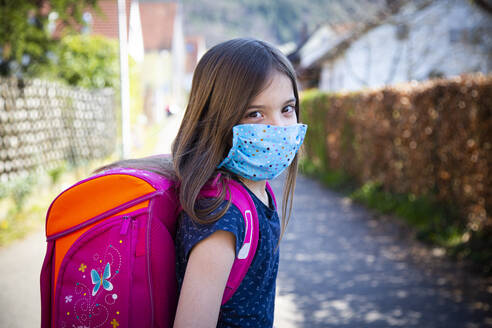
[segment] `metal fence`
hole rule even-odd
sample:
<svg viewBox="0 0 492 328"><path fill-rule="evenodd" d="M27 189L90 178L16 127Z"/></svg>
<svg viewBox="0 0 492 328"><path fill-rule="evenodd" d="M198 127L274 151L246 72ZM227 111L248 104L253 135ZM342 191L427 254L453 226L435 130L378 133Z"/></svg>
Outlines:
<svg viewBox="0 0 492 328"><path fill-rule="evenodd" d="M73 163L104 157L112 153L116 147L117 125L114 104L114 93L112 89L104 89L92 90L71 87L58 83L35 79L21 80L14 78L0 78L0 182L5 182L19 176L25 176L39 168L46 169L54 168L66 161Z"/></svg>

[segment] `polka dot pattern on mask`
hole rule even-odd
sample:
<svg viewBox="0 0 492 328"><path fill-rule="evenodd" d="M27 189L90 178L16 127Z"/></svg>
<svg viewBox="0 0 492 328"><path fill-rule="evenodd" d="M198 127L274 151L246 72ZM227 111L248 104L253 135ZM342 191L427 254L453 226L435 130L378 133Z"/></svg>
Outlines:
<svg viewBox="0 0 492 328"><path fill-rule="evenodd" d="M296 124L284 127L278 126L259 124L242 124L233 127L233 145L230 150L227 157L219 164L219 168L223 166L232 172L248 179L257 181L262 180L273 179L279 175L290 165L303 142L307 128L306 124Z"/></svg>

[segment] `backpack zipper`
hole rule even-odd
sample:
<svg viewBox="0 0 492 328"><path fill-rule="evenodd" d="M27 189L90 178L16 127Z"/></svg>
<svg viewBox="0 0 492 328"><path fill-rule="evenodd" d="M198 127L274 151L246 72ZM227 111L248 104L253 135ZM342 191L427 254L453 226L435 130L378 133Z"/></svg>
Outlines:
<svg viewBox="0 0 492 328"><path fill-rule="evenodd" d="M129 227L131 223L130 245L130 269L129 290L131 291L133 287L134 273L135 259L135 255L138 232L137 223L136 217L131 217L123 223L128 227ZM132 322L132 312L129 308L128 315L128 322L130 326ZM129 307L131 304L131 297L129 301ZM128 232L128 228L127 230L126 232Z"/></svg>
<svg viewBox="0 0 492 328"><path fill-rule="evenodd" d="M54 235L47 236L47 241L53 240L69 234L84 227L118 213L139 203L152 198L159 195L161 195L165 192L158 190L160 191L155 191L132 200L103 213L81 223L58 233L52 234Z"/></svg>
<svg viewBox="0 0 492 328"><path fill-rule="evenodd" d="M129 285L129 290L131 290L133 285L134 264L135 258L135 249L137 241L138 234L137 223L136 215L130 216L127 215L122 217L123 221L120 231L120 235L126 235L130 232L129 240L130 246L129 268L130 272ZM130 309L128 312L128 322L131 323L132 317L132 312ZM129 307L131 304L131 300L129 300Z"/></svg>
<svg viewBox="0 0 492 328"><path fill-rule="evenodd" d="M120 235L125 235L129 232L128 231L130 225L131 217L129 216L124 216L123 218L123 222L122 226L120 230Z"/></svg>

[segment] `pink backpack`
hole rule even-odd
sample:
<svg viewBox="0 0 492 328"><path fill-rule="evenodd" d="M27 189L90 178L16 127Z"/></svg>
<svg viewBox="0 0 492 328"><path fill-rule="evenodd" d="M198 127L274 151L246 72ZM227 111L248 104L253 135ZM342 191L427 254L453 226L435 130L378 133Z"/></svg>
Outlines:
<svg viewBox="0 0 492 328"><path fill-rule="evenodd" d="M155 173L142 170L118 168L106 171L79 182L61 193L53 202L48 211L46 221L47 250L41 273L41 305L42 311L41 324L42 328L59 327L172 327L178 298L175 265L175 250L174 241L177 220L180 209L171 181ZM247 190L235 181L229 181L230 193L226 196L243 213L246 231L245 240L233 265L223 297L222 304L228 301L242 281L254 257L258 241L258 219L255 206ZM201 191L201 197L216 197L220 191L212 185ZM269 191L274 194L267 183Z"/></svg>

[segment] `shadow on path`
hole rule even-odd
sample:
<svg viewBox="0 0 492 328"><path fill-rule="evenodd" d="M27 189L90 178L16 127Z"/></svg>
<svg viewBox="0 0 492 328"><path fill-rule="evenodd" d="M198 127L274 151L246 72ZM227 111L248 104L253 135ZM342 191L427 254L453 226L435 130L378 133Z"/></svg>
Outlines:
<svg viewBox="0 0 492 328"><path fill-rule="evenodd" d="M298 176L293 215L281 245L281 256L278 280L278 300L282 303L276 307L276 325L294 327L447 327L492 327L492 283L482 278L474 277L462 269L458 264L449 262L439 253L413 240L404 225L385 219L339 195L324 188L319 184L303 176ZM274 181L273 186L277 195L281 194L281 181ZM284 310L285 299L289 299L289 311ZM297 311L296 316L285 312Z"/></svg>

